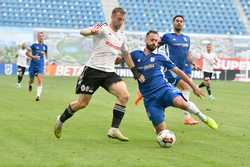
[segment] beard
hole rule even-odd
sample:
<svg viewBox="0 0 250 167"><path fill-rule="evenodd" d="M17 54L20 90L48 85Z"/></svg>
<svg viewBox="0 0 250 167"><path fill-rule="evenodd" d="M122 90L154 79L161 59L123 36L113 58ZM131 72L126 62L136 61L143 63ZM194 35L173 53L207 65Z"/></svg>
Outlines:
<svg viewBox="0 0 250 167"><path fill-rule="evenodd" d="M146 48L150 51L153 52L157 47L154 45L152 45L146 44Z"/></svg>
<svg viewBox="0 0 250 167"><path fill-rule="evenodd" d="M178 31L178 33L182 31L182 28L174 27L176 28L174 28L177 33Z"/></svg>

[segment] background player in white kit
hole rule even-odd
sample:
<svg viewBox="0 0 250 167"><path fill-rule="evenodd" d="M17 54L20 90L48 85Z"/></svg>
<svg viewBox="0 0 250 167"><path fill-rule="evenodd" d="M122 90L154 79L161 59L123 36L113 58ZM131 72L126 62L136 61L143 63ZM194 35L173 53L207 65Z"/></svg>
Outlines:
<svg viewBox="0 0 250 167"><path fill-rule="evenodd" d="M28 57L26 55L27 49L25 48L27 48L25 43L22 43L20 49L18 49L17 54L17 85L16 83L17 88L20 88L21 86L21 82L23 78L25 71L28 65Z"/></svg>
<svg viewBox="0 0 250 167"><path fill-rule="evenodd" d="M216 65L217 61L216 56L214 52L212 52L213 47L211 43L210 42L207 46L206 51L203 55L202 53L203 63L203 68L202 66L204 76L202 81L199 86L200 88L205 87L206 87L209 97L210 100L214 100L216 98L212 95L211 88L211 83L213 72L214 65Z"/></svg>
<svg viewBox="0 0 250 167"><path fill-rule="evenodd" d="M61 133L62 127L64 122L72 116L76 112L81 109L86 107L89 103L94 93L100 86L107 90L110 93L117 97L116 103L113 108L113 117L111 127L108 131L108 137L118 139L122 141L128 141L128 138L126 137L120 132L119 127L125 113L125 109L129 98L129 93L127 87L125 83L115 72L115 60L117 56L122 56L130 69L133 73L135 78L142 82L144 81L144 77L135 69L133 62L130 56L127 48L126 43L125 35L119 31L125 20L125 11L121 8L115 8L112 12L110 24L99 24L93 27L81 30L80 34L84 36L93 36L94 50L87 63L86 64L84 69L77 82L76 89L76 94L79 94L79 98L69 104L69 105L62 114L58 116L56 122L55 126L54 133L57 138L61 138Z"/></svg>

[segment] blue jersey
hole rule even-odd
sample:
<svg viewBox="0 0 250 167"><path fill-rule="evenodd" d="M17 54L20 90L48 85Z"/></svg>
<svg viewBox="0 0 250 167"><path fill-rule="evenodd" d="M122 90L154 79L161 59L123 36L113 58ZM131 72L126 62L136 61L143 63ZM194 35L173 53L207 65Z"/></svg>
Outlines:
<svg viewBox="0 0 250 167"><path fill-rule="evenodd" d="M169 84L165 77L164 70L170 70L176 66L168 59L164 56L160 54L150 53L152 54L146 55L145 55L143 51L139 50L134 50L136 51L131 52L131 56L136 67L140 73L144 75L146 81L143 83L137 82L139 83L139 87L141 94L145 97L149 96L161 88L166 87L172 87L170 83Z"/></svg>
<svg viewBox="0 0 250 167"><path fill-rule="evenodd" d="M41 59L37 60L32 59L30 65L31 68L39 68L43 69L44 65L44 60L45 52L46 54L48 49L47 45L43 44L36 43L32 44L30 48L31 48L32 54L34 56L39 56L40 58Z"/></svg>
<svg viewBox="0 0 250 167"><path fill-rule="evenodd" d="M190 46L190 38L187 36L182 34L178 35L175 33L165 33L161 39L161 43L165 45L166 54L168 55L170 59L176 66L182 70L184 70L186 63L188 63L188 60L187 60L189 52Z"/></svg>

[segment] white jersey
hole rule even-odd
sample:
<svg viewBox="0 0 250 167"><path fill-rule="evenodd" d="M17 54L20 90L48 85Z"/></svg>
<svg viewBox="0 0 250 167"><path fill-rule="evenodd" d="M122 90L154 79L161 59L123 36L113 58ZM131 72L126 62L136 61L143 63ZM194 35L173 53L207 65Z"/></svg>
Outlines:
<svg viewBox="0 0 250 167"><path fill-rule="evenodd" d="M17 60L17 64L18 66L27 67L27 62L28 60L26 55L27 49L19 49L17 53L17 57L18 55Z"/></svg>
<svg viewBox="0 0 250 167"><path fill-rule="evenodd" d="M103 71L108 72L115 72L115 60L117 56L123 56L122 54L123 52L128 50L126 43L125 33L118 31L119 32L115 32L106 24L102 24L104 25L96 25L101 27L98 34L93 36L93 43L94 49L93 47L93 52L90 57L86 64L86 66Z"/></svg>
<svg viewBox="0 0 250 167"><path fill-rule="evenodd" d="M206 72L213 72L213 67L216 62L216 58L215 53L206 53L202 56L203 58L203 71Z"/></svg>

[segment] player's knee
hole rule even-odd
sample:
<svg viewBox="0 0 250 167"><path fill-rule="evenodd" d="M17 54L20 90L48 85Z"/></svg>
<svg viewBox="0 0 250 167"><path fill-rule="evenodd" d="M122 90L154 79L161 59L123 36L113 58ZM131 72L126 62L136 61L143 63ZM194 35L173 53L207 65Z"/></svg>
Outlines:
<svg viewBox="0 0 250 167"><path fill-rule="evenodd" d="M174 107L175 107L186 110L187 106L187 104L185 100L180 96L177 96L173 101L173 103Z"/></svg>
<svg viewBox="0 0 250 167"><path fill-rule="evenodd" d="M121 94L118 98L121 103L125 105L128 101L130 96L128 92Z"/></svg>
<svg viewBox="0 0 250 167"><path fill-rule="evenodd" d="M85 101L81 100L83 101L78 101L77 104L79 109L82 109L88 106L89 102L90 101Z"/></svg>

